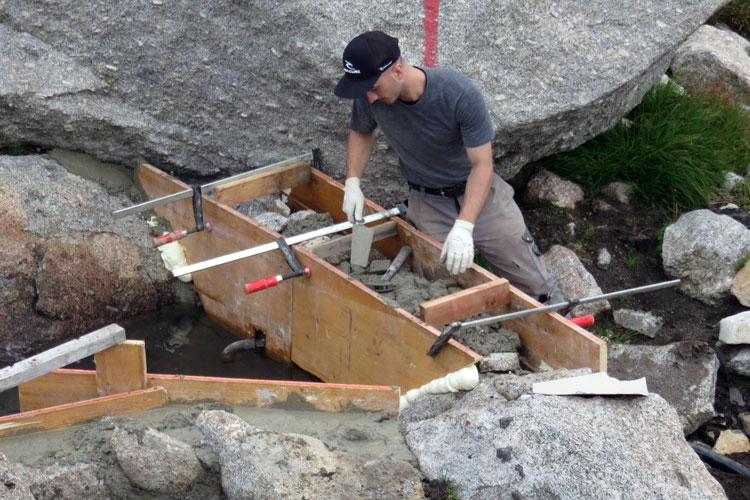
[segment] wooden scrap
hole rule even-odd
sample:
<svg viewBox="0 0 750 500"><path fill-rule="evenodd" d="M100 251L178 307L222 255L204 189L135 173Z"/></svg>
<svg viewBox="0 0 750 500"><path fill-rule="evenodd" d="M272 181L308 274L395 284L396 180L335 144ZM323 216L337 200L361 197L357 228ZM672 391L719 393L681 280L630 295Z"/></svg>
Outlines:
<svg viewBox="0 0 750 500"><path fill-rule="evenodd" d="M127 340L120 344L100 352L95 355L97 387L99 396L128 392L147 388L146 376L147 372L146 363L145 342L140 340Z"/></svg>
<svg viewBox="0 0 750 500"><path fill-rule="evenodd" d="M16 386L52 371L82 359L121 342L125 341L125 330L117 324L112 324L105 327L18 362L0 370L0 392Z"/></svg>

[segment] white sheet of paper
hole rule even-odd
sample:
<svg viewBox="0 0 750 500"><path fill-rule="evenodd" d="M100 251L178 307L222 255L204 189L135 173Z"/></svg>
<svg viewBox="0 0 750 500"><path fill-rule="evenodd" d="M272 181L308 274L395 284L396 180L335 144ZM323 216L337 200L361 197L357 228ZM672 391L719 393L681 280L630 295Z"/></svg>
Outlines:
<svg viewBox="0 0 750 500"><path fill-rule="evenodd" d="M645 378L627 381L620 381L603 372L593 374L535 383L532 386L532 392L536 394L558 395L649 395Z"/></svg>

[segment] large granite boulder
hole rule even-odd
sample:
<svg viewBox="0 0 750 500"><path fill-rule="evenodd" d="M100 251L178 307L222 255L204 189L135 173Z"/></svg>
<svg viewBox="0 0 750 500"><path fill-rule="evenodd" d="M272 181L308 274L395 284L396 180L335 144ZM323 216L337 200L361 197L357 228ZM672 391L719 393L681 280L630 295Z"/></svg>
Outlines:
<svg viewBox="0 0 750 500"><path fill-rule="evenodd" d="M511 375L483 377L479 387L464 395L424 396L404 412L401 417L406 441L419 462L420 469L427 479L450 479L458 485L460 498L484 499L551 498L560 500L586 498L674 498L711 499L726 498L721 486L709 473L685 440L677 414L663 398L656 394L645 397L565 397L522 394L511 394L503 380L524 378ZM441 413L433 410L433 400L441 400ZM570 375L558 373L547 378L557 378Z"/></svg>
<svg viewBox="0 0 750 500"><path fill-rule="evenodd" d="M728 216L716 214L706 209L700 209L683 214L677 221L666 228L662 246L662 259L665 273L671 277L681 278L680 289L688 295L708 304L715 305L729 298L737 263L750 253L750 231L741 223Z"/></svg>
<svg viewBox="0 0 750 500"><path fill-rule="evenodd" d="M10 363L18 357L133 315L153 310L175 300L175 283L165 269L157 252L150 248L150 230L139 216L114 221L110 212L131 202L123 196L111 196L98 184L70 173L57 162L43 156L0 157L0 232L3 236L3 250L0 254L0 340L6 348L0 354L0 363Z"/></svg>
<svg viewBox="0 0 750 500"><path fill-rule="evenodd" d="M520 4L512 0L474 0L470 4L443 1L437 11L420 2L347 0L265 2L175 1L127 2L56 0L5 0L0 3L0 112L0 144L23 143L50 145L87 152L103 160L131 164L140 157L165 168L213 175L263 165L320 147L326 156L326 168L337 177L343 174L349 103L335 98L332 90L341 73L341 54L347 41L366 29L383 29L400 38L405 57L412 63L454 67L472 77L482 89L497 130L496 147L501 173L508 178L529 161L577 146L614 125L665 72L674 52L725 0L627 0L535 2ZM391 197L403 200L403 183L397 180L393 151L378 147L377 166L367 177L381 180L377 187L365 181L365 190L378 201Z"/></svg>
<svg viewBox="0 0 750 500"><path fill-rule="evenodd" d="M690 89L701 90L715 86L722 90L728 90L741 102L750 107L750 41L733 32L706 25L701 27L687 39L685 43L678 48L671 66L672 71L678 76L681 84Z"/></svg>

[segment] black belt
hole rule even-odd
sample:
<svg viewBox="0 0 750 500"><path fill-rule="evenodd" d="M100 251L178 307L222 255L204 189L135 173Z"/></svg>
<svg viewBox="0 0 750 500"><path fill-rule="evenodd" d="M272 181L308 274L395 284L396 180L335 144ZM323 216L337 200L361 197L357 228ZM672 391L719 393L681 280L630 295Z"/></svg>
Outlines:
<svg viewBox="0 0 750 500"><path fill-rule="evenodd" d="M440 196L445 199L456 198L464 194L466 186L466 181L454 185L441 188L433 188L422 186L408 181L409 188L429 195Z"/></svg>

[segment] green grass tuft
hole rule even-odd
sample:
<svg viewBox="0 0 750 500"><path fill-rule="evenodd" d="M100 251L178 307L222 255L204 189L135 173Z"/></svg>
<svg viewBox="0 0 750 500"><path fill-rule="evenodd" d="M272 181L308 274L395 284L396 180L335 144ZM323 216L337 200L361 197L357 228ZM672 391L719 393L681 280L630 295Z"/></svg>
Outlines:
<svg viewBox="0 0 750 500"><path fill-rule="evenodd" d="M743 173L750 160L750 113L734 102L731 96L714 91L691 94L676 92L673 84L659 84L646 93L641 103L628 116L629 124L619 123L613 128L574 150L549 157L549 168L564 177L583 185L596 194L609 182L618 181L629 183L634 187L635 202L669 210L691 210L705 205L711 196L720 191L723 186L725 171Z"/></svg>
<svg viewBox="0 0 750 500"><path fill-rule="evenodd" d="M719 10L709 19L709 23L714 24L727 24L731 29L745 38L750 40L750 0L733 0Z"/></svg>

